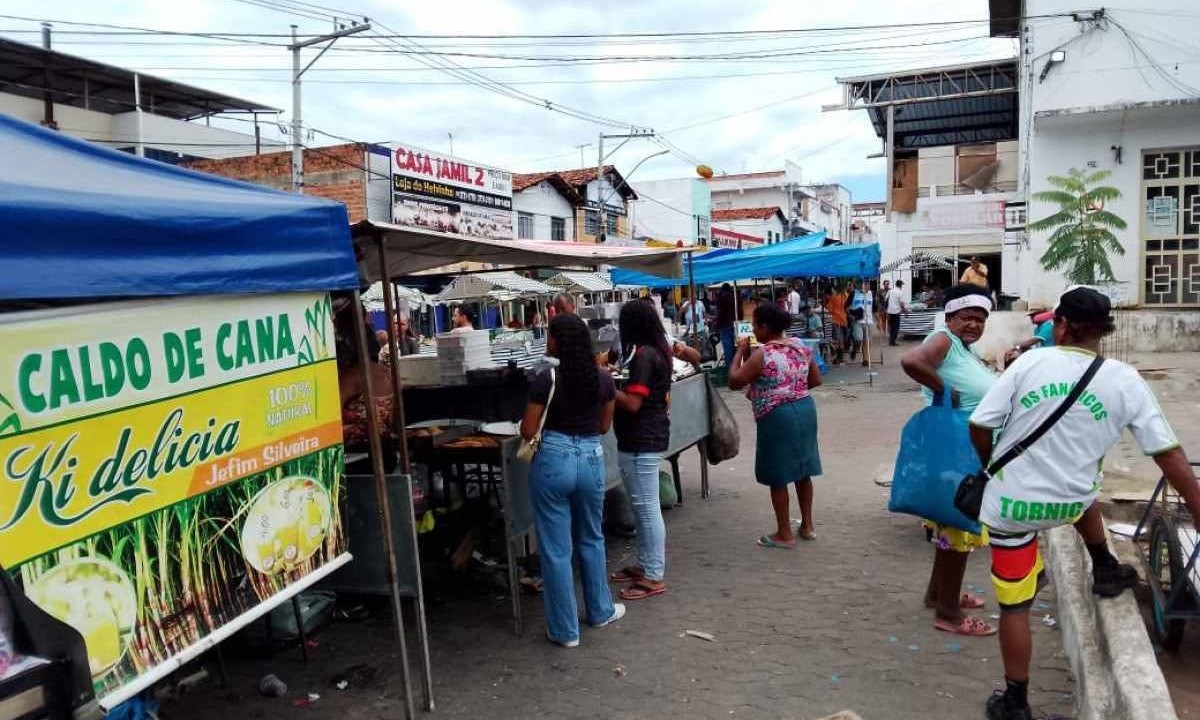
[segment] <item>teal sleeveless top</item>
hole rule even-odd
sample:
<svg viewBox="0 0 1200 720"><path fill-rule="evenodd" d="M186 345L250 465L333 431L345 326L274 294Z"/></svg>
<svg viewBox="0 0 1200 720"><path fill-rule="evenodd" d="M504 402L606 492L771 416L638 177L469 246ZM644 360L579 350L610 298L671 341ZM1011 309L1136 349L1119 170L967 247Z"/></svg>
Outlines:
<svg viewBox="0 0 1200 720"><path fill-rule="evenodd" d="M954 334L943 328L935 331L926 338L926 343L940 332L950 339L951 347L936 372L943 382L960 394L960 409L971 412L979 404L998 376ZM932 403L933 393L927 388L921 387L927 405Z"/></svg>

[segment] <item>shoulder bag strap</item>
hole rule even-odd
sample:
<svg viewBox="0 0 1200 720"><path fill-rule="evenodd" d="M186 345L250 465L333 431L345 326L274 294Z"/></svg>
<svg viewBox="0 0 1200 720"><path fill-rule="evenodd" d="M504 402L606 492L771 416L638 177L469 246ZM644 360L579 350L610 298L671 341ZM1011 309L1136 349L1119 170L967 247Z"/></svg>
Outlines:
<svg viewBox="0 0 1200 720"><path fill-rule="evenodd" d="M540 439L543 433L544 426L546 422L550 406L554 397L556 386L556 379L555 368L549 368L551 384L547 401L544 407L540 418L536 437Z"/></svg>
<svg viewBox="0 0 1200 720"><path fill-rule="evenodd" d="M1002 456L991 463L987 469L988 474L993 476L1009 463L1021 455L1056 424L1076 402L1095 375L1104 361L1103 357L1097 356L1088 367L1061 404L1032 432L1005 452Z"/></svg>

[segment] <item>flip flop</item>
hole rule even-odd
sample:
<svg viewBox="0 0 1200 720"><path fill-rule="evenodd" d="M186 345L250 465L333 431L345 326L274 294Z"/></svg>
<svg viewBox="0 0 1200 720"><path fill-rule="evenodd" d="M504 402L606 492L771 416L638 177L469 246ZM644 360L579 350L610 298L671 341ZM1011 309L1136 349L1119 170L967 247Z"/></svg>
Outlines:
<svg viewBox="0 0 1200 720"><path fill-rule="evenodd" d="M666 589L666 585L651 586L644 583L644 578L637 581L632 585L618 592L618 596L623 600L628 601L634 601L644 599L665 593Z"/></svg>
<svg viewBox="0 0 1200 720"><path fill-rule="evenodd" d="M983 637L995 634L998 630L993 626L979 619L968 616L964 616L958 623L939 619L935 620L935 630L961 635L977 637Z"/></svg>
<svg viewBox="0 0 1200 720"><path fill-rule="evenodd" d="M981 609L985 607L986 603L984 599L971 593L963 593L960 604L960 608L965 609Z"/></svg>
<svg viewBox="0 0 1200 720"><path fill-rule="evenodd" d="M796 545L795 540L791 543L786 543L781 541L775 540L768 535L763 535L755 542L759 547L770 548L794 549Z"/></svg>
<svg viewBox="0 0 1200 720"><path fill-rule="evenodd" d="M610 581L617 583L634 583L644 578L644 571L635 567L626 567L617 572L613 573L609 576Z"/></svg>

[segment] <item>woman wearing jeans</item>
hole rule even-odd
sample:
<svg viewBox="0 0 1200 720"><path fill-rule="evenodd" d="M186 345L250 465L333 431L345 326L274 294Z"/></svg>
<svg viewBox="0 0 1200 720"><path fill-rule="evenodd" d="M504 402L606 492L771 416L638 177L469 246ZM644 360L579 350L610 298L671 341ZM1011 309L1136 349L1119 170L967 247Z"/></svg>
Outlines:
<svg viewBox="0 0 1200 720"><path fill-rule="evenodd" d="M661 511L659 488L659 466L669 443L668 399L672 373L672 354L654 305L644 302L626 302L619 315L619 329L629 375L624 388L616 393L615 432L618 444L620 468L632 502L637 528L638 564L615 573L611 578L616 582L633 583L618 594L629 602L665 593L665 528Z"/></svg>
<svg viewBox="0 0 1200 720"><path fill-rule="evenodd" d="M559 360L557 367L543 370L534 378L521 425L521 436L527 440L536 436L545 412L541 443L530 472L536 530L541 553L547 638L566 648L578 647L580 631L572 564L573 553L579 558L587 622L594 627L602 627L623 618L625 606L613 603L606 579L606 552L601 528L605 486L605 467L601 437L612 425L615 389L610 375L596 367L588 328L577 315L560 313L550 322L546 354Z"/></svg>

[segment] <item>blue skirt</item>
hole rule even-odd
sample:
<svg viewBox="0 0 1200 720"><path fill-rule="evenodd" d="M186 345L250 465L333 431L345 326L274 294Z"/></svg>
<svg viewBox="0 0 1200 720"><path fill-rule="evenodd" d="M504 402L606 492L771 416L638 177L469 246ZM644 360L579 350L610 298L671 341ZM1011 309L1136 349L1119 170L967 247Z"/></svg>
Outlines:
<svg viewBox="0 0 1200 720"><path fill-rule="evenodd" d="M822 470L818 446L818 428L816 407L813 398L808 398L778 406L757 422L757 440L755 470L756 479L760 484L776 487L786 485L808 477L820 475Z"/></svg>

